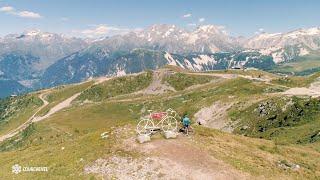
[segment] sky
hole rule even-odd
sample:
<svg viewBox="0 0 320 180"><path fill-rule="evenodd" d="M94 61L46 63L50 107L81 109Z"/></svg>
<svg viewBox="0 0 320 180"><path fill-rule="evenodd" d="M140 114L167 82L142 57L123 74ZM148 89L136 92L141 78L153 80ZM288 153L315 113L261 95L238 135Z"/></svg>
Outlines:
<svg viewBox="0 0 320 180"><path fill-rule="evenodd" d="M191 29L201 25L210 24L224 26L229 33L234 36L244 36L249 37L261 31L272 33L291 31L300 28L320 27L320 0L0 0L0 37L12 33L21 33L27 30L37 29L43 31L66 34L71 36L88 37L108 36L116 34L122 34L134 30L138 30L156 24L174 24L184 28Z"/></svg>

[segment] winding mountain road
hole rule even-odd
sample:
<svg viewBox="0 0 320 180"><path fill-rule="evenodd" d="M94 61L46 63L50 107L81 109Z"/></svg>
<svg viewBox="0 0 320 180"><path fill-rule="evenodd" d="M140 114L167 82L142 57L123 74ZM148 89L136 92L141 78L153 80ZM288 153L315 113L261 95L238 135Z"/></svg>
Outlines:
<svg viewBox="0 0 320 180"><path fill-rule="evenodd" d="M43 116L36 116L42 109L46 107L49 103L44 97L46 94L50 92L50 89L42 92L39 96L39 98L43 101L43 105L26 121L18 127L12 130L6 134L2 136L0 136L0 142L1 142L16 135L20 132L27 128L32 122L38 122L43 120L49 117L55 113L61 110L70 106L71 106L71 102L79 96L83 91L79 92L64 100L50 109L48 113ZM105 77L101 77L103 78L98 78L94 84L94 85L102 83L111 79L112 78ZM87 88L87 89L91 87L91 86Z"/></svg>
<svg viewBox="0 0 320 180"><path fill-rule="evenodd" d="M43 101L43 105L26 121L18 127L12 130L8 133L2 136L0 136L0 142L1 142L16 135L20 132L27 128L30 124L34 122L38 122L45 119L49 117L53 114L61 110L70 106L72 101L78 97L81 93L82 92L77 93L66 99L50 109L48 113L43 116L37 116L35 115L39 112L49 104L49 102L43 97L50 91L45 91L39 95L39 98Z"/></svg>
<svg viewBox="0 0 320 180"><path fill-rule="evenodd" d="M49 104L49 102L45 100L44 96L49 92L47 91L45 91L39 95L39 98L43 101L43 105L26 121L22 124L16 128L12 130L6 134L2 136L0 136L0 142L1 142L18 134L18 133L22 131L26 128L27 128L30 123L32 123L37 113L39 112Z"/></svg>
<svg viewBox="0 0 320 180"><path fill-rule="evenodd" d="M50 109L48 113L43 116L38 117L34 117L32 120L32 122L37 122L43 120L47 118L53 114L65 108L70 106L72 101L78 97L81 93L77 93L72 96L66 99Z"/></svg>

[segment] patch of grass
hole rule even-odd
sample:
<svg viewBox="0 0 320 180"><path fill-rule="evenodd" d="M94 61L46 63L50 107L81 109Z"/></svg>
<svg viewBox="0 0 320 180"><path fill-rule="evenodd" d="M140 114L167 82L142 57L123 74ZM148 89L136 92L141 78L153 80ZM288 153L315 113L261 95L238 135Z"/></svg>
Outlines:
<svg viewBox="0 0 320 180"><path fill-rule="evenodd" d="M19 148L26 144L27 143L23 141L26 141L29 136L35 131L35 125L32 123L25 129L16 136L15 137L8 140L1 144L0 145L0 152L8 151L10 150L14 150Z"/></svg>
<svg viewBox="0 0 320 180"><path fill-rule="evenodd" d="M168 69L174 72L181 72L179 73L188 72L192 72L190 70L182 68L178 66L169 65L165 65L164 68Z"/></svg>
<svg viewBox="0 0 320 180"><path fill-rule="evenodd" d="M272 80L272 83L281 85L289 87L306 87L308 86L318 78L320 77L320 71L309 76L295 76L283 77L277 78Z"/></svg>
<svg viewBox="0 0 320 180"><path fill-rule="evenodd" d="M172 94L168 99L166 96L167 95L159 96L153 99L147 99L143 101L143 104L146 109L152 109L158 111L162 111L170 107L178 111L178 112L181 115L187 112L191 118L197 111L199 111L201 108L210 106L216 101L220 100L226 103L240 100L247 101L247 99L251 99L253 97L260 96L264 91L267 86L266 84L253 82L249 80L241 78L234 79L221 81L197 88L190 90L180 91Z"/></svg>
<svg viewBox="0 0 320 180"><path fill-rule="evenodd" d="M77 106L64 111L59 112L45 121L40 122L30 131L26 129L25 133L22 133L26 138L19 140L19 145L0 153L0 164L1 170L0 179L30 179L34 178L39 179L85 179L92 176L83 174L85 166L92 163L99 158L106 158L112 155L123 155L128 154L133 157L137 156L133 151L125 151L118 147L122 142L122 140L134 135L132 126L136 123L137 115L142 106L134 104L109 104L104 103L101 105L95 105ZM44 166L48 167L48 172L38 173L21 173L16 175L11 172L11 166L16 163L22 166ZM109 137L102 140L100 134L108 131ZM1 144L1 148L13 143L9 141ZM73 132L76 128L78 132Z"/></svg>
<svg viewBox="0 0 320 180"><path fill-rule="evenodd" d="M200 148L207 150L211 153L211 155L226 162L240 170L248 173L254 177L252 178L281 179L316 179L320 177L320 159L314 157L318 157L320 154L314 150L304 146L294 145L296 146L288 145L278 145L271 141L251 138L220 132L220 131L202 127L195 127L195 135L193 143ZM285 170L278 167L278 161L285 161L294 163L300 165L301 169L297 171L291 170Z"/></svg>
<svg viewBox="0 0 320 180"><path fill-rule="evenodd" d="M31 94L27 95L19 96L15 98L5 98L7 99L0 100L0 135L1 135L5 134L11 130L16 128L21 124L28 120L29 117L42 105L42 101L34 94Z"/></svg>
<svg viewBox="0 0 320 180"><path fill-rule="evenodd" d="M90 87L94 82L92 81L87 82L73 85L67 85L59 86L55 88L52 89L52 93L51 91L46 97L46 100L50 103L37 114L38 116L42 116L46 114L50 109L64 100L68 98L77 93L81 92Z"/></svg>
<svg viewBox="0 0 320 180"><path fill-rule="evenodd" d="M216 79L218 79L219 78L208 76L202 76L192 75L181 73L175 73L164 78L163 82L164 81L171 85L174 89L178 91L183 90L191 86L198 84L204 84Z"/></svg>
<svg viewBox="0 0 320 180"><path fill-rule="evenodd" d="M255 104L241 111L238 111L232 114L232 118L240 122L234 132L248 136L267 139L272 139L279 143L312 143L320 140L320 133L316 130L320 129L320 100L316 99L304 99L295 97L291 98L278 98L270 99Z"/></svg>
<svg viewBox="0 0 320 180"><path fill-rule="evenodd" d="M72 107L65 109L54 114L47 119L27 128L25 132L14 138L0 144L0 159L1 179L95 179L100 177L84 174L84 167L93 163L100 158L107 158L115 155L137 157L143 154L121 147L123 140L135 136L134 130L139 118L147 113L147 109L162 111L170 107L182 114L187 111L194 122L193 115L202 108L209 106L218 101L237 103L237 108L229 110L229 115L235 122L239 121L248 124L256 129L260 126L272 127L266 137L270 135L273 129L280 129L281 133L270 138L275 141L241 136L199 126L195 126L195 135L186 140L193 145L209 152L211 156L224 161L232 166L257 178L290 179L316 179L320 177L320 159L315 157L320 157L320 145L317 134L320 128L319 119L317 115L319 103L312 99L297 99L282 112L282 108L286 105L287 100L272 99L276 104L276 111L261 118L254 110L260 102L251 106L251 102L261 99L270 100L271 95L265 93L271 91L272 85L241 78L218 81L214 83L209 83L202 86L154 96L135 95L130 93L138 91L148 86L152 80L152 74L148 72L139 75L116 78L94 86L90 84L72 89L56 89L48 98L50 105L63 100L68 97L89 87L78 100L91 100L100 102L88 103L74 103ZM28 173L12 174L11 166L16 163L25 166L47 166L50 171L46 173ZM280 160L300 165L301 169L297 171L279 169L277 164ZM272 126L281 122L280 116L275 119L274 123L267 123L265 119L270 118L279 113L284 115L286 114L291 117L280 128ZM103 140L100 135L104 132L108 132L109 137ZM115 100L129 100L117 103ZM135 96L141 99L134 100ZM180 79L187 78L183 75ZM298 110L303 109L303 114ZM297 142L299 136L301 142Z"/></svg>
<svg viewBox="0 0 320 180"><path fill-rule="evenodd" d="M119 95L132 93L143 89L147 87L152 81L152 73L153 72L149 71L145 73L144 73L134 76L126 76L112 79L101 84L95 85L94 85L90 88L84 91L76 100L85 101L83 100L99 101L112 97Z"/></svg>
<svg viewBox="0 0 320 180"><path fill-rule="evenodd" d="M256 77L254 78L261 77L265 77L274 78L279 77L275 74L260 70L235 70L229 69L227 70L218 70L210 71L206 71L206 73L211 73L228 74L237 74L242 75Z"/></svg>

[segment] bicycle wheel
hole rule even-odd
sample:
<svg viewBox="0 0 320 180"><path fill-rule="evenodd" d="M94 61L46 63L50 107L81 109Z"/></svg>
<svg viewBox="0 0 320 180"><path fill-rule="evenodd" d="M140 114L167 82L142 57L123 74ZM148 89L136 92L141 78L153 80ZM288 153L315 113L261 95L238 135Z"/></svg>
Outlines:
<svg viewBox="0 0 320 180"><path fill-rule="evenodd" d="M167 116L162 122L162 130L166 132L167 131L176 131L177 127L177 121L174 117L170 116Z"/></svg>
<svg viewBox="0 0 320 180"><path fill-rule="evenodd" d="M150 135L153 127L154 127L154 126L153 122L149 119L141 119L138 124L136 128L136 130L139 135L146 135L144 134Z"/></svg>

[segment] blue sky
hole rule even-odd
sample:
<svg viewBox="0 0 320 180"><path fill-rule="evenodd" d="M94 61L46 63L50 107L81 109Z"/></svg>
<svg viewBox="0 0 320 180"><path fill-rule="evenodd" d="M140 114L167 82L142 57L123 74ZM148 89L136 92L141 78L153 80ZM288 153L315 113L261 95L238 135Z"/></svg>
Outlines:
<svg viewBox="0 0 320 180"><path fill-rule="evenodd" d="M260 29L269 32L281 32L293 30L299 28L306 28L320 26L320 1L316 0L233 0L124 0L0 0L0 23L1 21L0 36L12 33L19 33L25 30L38 29L51 32L62 33L79 36L92 36L109 35L128 32L127 31L146 27L155 24L174 24L182 27L189 28L203 24L212 24L225 26L229 33L235 36L241 35L246 36L251 36Z"/></svg>

